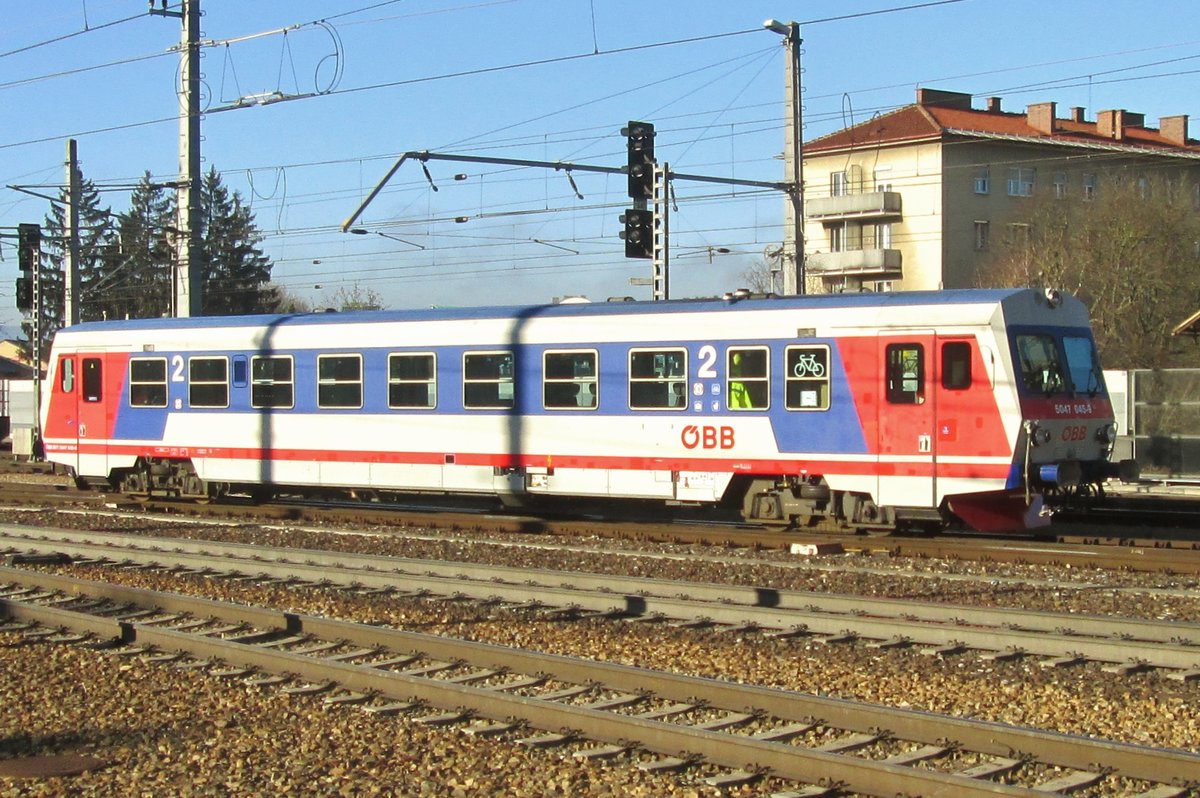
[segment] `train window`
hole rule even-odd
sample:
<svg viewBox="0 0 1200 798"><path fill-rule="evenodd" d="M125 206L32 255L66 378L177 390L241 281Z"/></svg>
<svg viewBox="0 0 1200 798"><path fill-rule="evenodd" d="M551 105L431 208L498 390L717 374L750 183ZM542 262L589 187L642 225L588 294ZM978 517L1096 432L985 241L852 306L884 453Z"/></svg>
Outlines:
<svg viewBox="0 0 1200 798"><path fill-rule="evenodd" d="M129 402L131 406L148 407L167 407L167 362L165 358L131 358L129 374Z"/></svg>
<svg viewBox="0 0 1200 798"><path fill-rule="evenodd" d="M317 359L318 381L318 406L324 408L358 408L362 406L362 356L357 354L344 355L319 355Z"/></svg>
<svg viewBox="0 0 1200 798"><path fill-rule="evenodd" d="M941 386L948 390L962 390L970 387L972 381L971 364L971 344L964 341L942 343Z"/></svg>
<svg viewBox="0 0 1200 798"><path fill-rule="evenodd" d="M251 405L257 408L289 408L293 406L293 362L291 356L262 356L251 358Z"/></svg>
<svg viewBox="0 0 1200 798"><path fill-rule="evenodd" d="M67 393L73 392L75 383L75 373L74 364L75 362L73 358L63 358L60 362L60 388L62 392Z"/></svg>
<svg viewBox="0 0 1200 798"><path fill-rule="evenodd" d="M686 409L688 399L686 390L687 376L687 353L685 349L659 349L655 350L630 350L629 390L629 406L636 409Z"/></svg>
<svg viewBox="0 0 1200 798"><path fill-rule="evenodd" d="M807 346L788 346L785 351L785 407L790 410L824 410L830 407L830 348L826 345L809 345Z"/></svg>
<svg viewBox="0 0 1200 798"><path fill-rule="evenodd" d="M732 410L763 410L769 408L769 391L768 352L767 347L729 348L726 354L727 366L726 397L727 407Z"/></svg>
<svg viewBox="0 0 1200 798"><path fill-rule="evenodd" d="M102 361L98 358L83 358L82 363L82 373L83 401L88 402L99 402L103 399L102 384Z"/></svg>
<svg viewBox="0 0 1200 798"><path fill-rule="evenodd" d="M887 366L886 379L886 394L888 402L895 404L923 404L925 400L925 380L924 347L917 343L889 344L886 349Z"/></svg>
<svg viewBox="0 0 1200 798"><path fill-rule="evenodd" d="M1057 343L1052 336L1044 334L1026 334L1017 336L1016 341L1017 352L1020 365L1022 386L1028 391L1045 394L1060 393L1066 390L1064 372L1060 359Z"/></svg>
<svg viewBox="0 0 1200 798"><path fill-rule="evenodd" d="M514 407L514 373L513 354L509 352L476 352L464 354L463 399L464 407L473 409L510 408Z"/></svg>
<svg viewBox="0 0 1200 798"><path fill-rule="evenodd" d="M434 408L437 402L436 389L436 360L434 354L390 354L388 361L388 403L390 408Z"/></svg>
<svg viewBox="0 0 1200 798"><path fill-rule="evenodd" d="M233 386L239 388L244 388L247 383L247 360L245 355L236 355L233 359Z"/></svg>
<svg viewBox="0 0 1200 798"><path fill-rule="evenodd" d="M571 352L545 352L543 364L543 400L545 408L558 409L591 409L597 406L598 389L597 376L597 353L593 351L575 351Z"/></svg>
<svg viewBox="0 0 1200 798"><path fill-rule="evenodd" d="M1092 396L1104 389L1103 373L1098 362L1091 338L1080 336L1063 336L1063 345L1074 391Z"/></svg>
<svg viewBox="0 0 1200 798"><path fill-rule="evenodd" d="M189 406L196 407L223 408L229 405L228 360L224 357L194 357L189 359Z"/></svg>

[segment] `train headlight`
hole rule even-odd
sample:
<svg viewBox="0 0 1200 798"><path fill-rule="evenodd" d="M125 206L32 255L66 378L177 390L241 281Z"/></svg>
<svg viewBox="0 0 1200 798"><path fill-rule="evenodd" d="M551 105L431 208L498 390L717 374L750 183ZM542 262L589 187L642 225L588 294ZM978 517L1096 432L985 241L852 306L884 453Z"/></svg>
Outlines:
<svg viewBox="0 0 1200 798"><path fill-rule="evenodd" d="M1117 438L1117 424L1110 422L1097 429L1096 437L1101 442L1107 444L1111 444L1115 442Z"/></svg>
<svg viewBox="0 0 1200 798"><path fill-rule="evenodd" d="M1049 429L1042 427L1035 421L1027 420L1024 425L1027 434L1032 445L1039 446L1046 444L1051 440L1051 433Z"/></svg>
<svg viewBox="0 0 1200 798"><path fill-rule="evenodd" d="M1057 289L1051 288L1045 288L1044 295L1050 308L1056 308L1062 305L1063 299L1062 294Z"/></svg>

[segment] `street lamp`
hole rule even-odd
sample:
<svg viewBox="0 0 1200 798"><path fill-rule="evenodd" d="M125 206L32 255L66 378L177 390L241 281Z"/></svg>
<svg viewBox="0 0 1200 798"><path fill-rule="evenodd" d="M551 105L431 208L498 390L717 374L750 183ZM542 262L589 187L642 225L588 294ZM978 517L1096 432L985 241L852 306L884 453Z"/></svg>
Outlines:
<svg viewBox="0 0 1200 798"><path fill-rule="evenodd" d="M795 264L796 294L806 294L803 228L802 116L800 54L801 37L799 23L792 21L784 23L772 18L763 22L764 28L784 37L788 55L786 97L791 107L788 122L790 129L791 173L790 177L793 218L792 246Z"/></svg>

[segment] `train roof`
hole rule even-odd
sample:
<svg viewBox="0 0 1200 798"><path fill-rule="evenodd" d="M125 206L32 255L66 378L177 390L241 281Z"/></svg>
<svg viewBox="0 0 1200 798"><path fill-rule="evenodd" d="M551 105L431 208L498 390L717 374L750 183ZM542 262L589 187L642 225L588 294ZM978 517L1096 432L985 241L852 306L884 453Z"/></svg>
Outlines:
<svg viewBox="0 0 1200 798"><path fill-rule="evenodd" d="M1029 289L951 289L938 291L892 292L866 292L796 296L733 295L725 298L673 300L669 301L567 302L550 305L465 307L392 310L333 311L298 314L268 314L241 316L165 317L82 323L59 331L83 333L106 331L132 331L296 326L402 322L407 321L456 321L621 315L688 313L729 310L830 309L875 309L929 306L934 307L973 305L997 306L1017 295L1039 293Z"/></svg>

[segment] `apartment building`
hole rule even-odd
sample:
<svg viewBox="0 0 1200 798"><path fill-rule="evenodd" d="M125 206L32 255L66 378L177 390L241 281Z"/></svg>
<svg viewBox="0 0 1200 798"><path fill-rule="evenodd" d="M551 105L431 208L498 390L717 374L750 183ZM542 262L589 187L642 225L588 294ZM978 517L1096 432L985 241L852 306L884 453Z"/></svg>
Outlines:
<svg viewBox="0 0 1200 798"><path fill-rule="evenodd" d="M1029 105L1023 113L1004 111L999 97L987 98L982 108L974 108L971 94L918 88L916 103L804 144L806 286L811 293L850 290L918 290L972 286L1000 236L1021 234L1013 220L1036 193L1093 200L1113 178L1148 181L1157 176L1182 176L1192 184L1194 202L1200 210L1200 143L1188 137L1187 115L1160 118L1158 128L1146 127L1144 115L1124 110L1102 110L1090 121L1078 106L1061 117L1054 101Z"/></svg>

